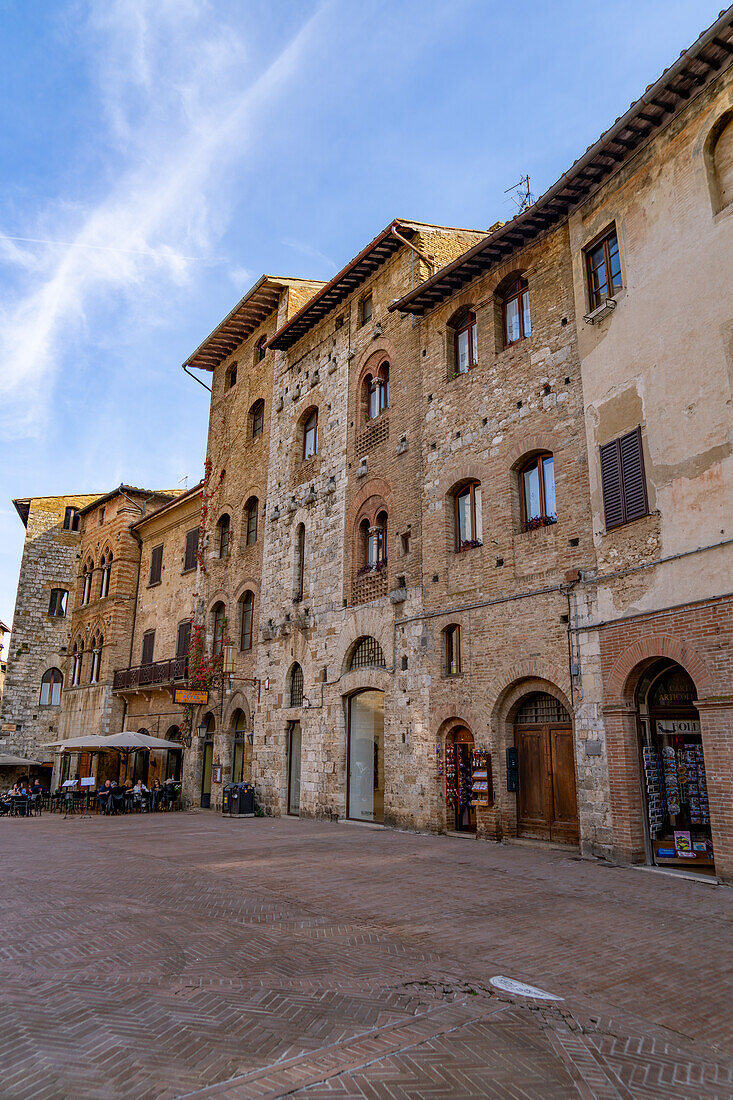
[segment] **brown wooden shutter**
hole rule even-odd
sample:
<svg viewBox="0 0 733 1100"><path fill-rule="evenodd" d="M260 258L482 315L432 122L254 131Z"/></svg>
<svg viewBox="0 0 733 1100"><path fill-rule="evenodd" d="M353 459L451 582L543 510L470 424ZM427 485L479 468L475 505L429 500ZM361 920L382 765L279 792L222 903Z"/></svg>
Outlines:
<svg viewBox="0 0 733 1100"><path fill-rule="evenodd" d="M176 657L184 657L188 655L190 643L191 626L191 622L189 621L178 625L176 652Z"/></svg>
<svg viewBox="0 0 733 1100"><path fill-rule="evenodd" d="M143 634L141 664L146 665L151 664L153 659L155 635L155 631L149 631Z"/></svg>
<svg viewBox="0 0 733 1100"><path fill-rule="evenodd" d="M610 529L623 523L624 519L619 440L614 440L600 448L600 457L602 490L606 528Z"/></svg>
<svg viewBox="0 0 733 1100"><path fill-rule="evenodd" d="M601 447L600 452L601 476L606 529L612 528L647 514L648 506L642 446L641 427Z"/></svg>
<svg viewBox="0 0 733 1100"><path fill-rule="evenodd" d="M199 532L198 528L187 533L186 540L184 566L184 570L189 570L196 567L196 562L198 543Z"/></svg>
<svg viewBox="0 0 733 1100"><path fill-rule="evenodd" d="M629 521L647 514L648 508L642 445L641 428L639 427L619 440L621 472L625 520Z"/></svg>
<svg viewBox="0 0 733 1100"><path fill-rule="evenodd" d="M161 581L162 573L163 545L153 547L151 555L150 576L149 583L154 584Z"/></svg>

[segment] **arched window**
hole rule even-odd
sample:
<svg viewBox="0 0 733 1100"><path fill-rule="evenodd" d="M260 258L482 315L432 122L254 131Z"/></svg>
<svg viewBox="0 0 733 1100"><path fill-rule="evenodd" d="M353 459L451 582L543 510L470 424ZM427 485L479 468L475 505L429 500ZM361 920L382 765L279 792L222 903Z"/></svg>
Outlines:
<svg viewBox="0 0 733 1100"><path fill-rule="evenodd" d="M451 624L443 630L444 646L445 674L449 676L461 674L462 670L461 637L459 624Z"/></svg>
<svg viewBox="0 0 733 1100"><path fill-rule="evenodd" d="M66 613L68 593L66 589L51 589L48 614L54 617L65 617Z"/></svg>
<svg viewBox="0 0 733 1100"><path fill-rule="evenodd" d="M109 594L111 574L112 554L110 550L102 557L101 564L100 598L106 598Z"/></svg>
<svg viewBox="0 0 733 1100"><path fill-rule="evenodd" d="M472 367L478 364L477 322L475 313L471 310L466 310L457 316L451 326L454 332L454 373L459 374L465 373Z"/></svg>
<svg viewBox="0 0 733 1100"><path fill-rule="evenodd" d="M39 703L40 707L56 706L60 705L63 682L63 676L60 670L54 667L47 670L44 674L41 680L40 698Z"/></svg>
<svg viewBox="0 0 733 1100"><path fill-rule="evenodd" d="M348 666L349 670L372 667L385 668L386 664L382 648L376 638L369 636L362 636L357 641L352 651Z"/></svg>
<svg viewBox="0 0 733 1100"><path fill-rule="evenodd" d="M389 406L389 361L384 361L373 374L369 372L365 377L363 383L363 402L366 420L373 420L386 410Z"/></svg>
<svg viewBox="0 0 733 1100"><path fill-rule="evenodd" d="M317 453L318 441L318 409L313 409L306 418L303 425L303 449L302 456L304 461L312 457Z"/></svg>
<svg viewBox="0 0 733 1100"><path fill-rule="evenodd" d="M503 339L505 347L523 338L530 336L531 332L531 319L528 283L525 278L518 276L504 286L502 296Z"/></svg>
<svg viewBox="0 0 733 1100"><path fill-rule="evenodd" d="M254 360L256 364L264 360L266 353L266 348L267 336L263 334L258 340L255 347L255 351Z"/></svg>
<svg viewBox="0 0 733 1100"><path fill-rule="evenodd" d="M225 605L221 602L217 602L212 611L212 632L213 640L212 651L214 655L219 655L223 652L225 631Z"/></svg>
<svg viewBox="0 0 733 1100"><path fill-rule="evenodd" d="M95 684L99 682L100 677L101 659L103 643L103 637L99 635L93 639L92 646L92 655L90 675L90 683Z"/></svg>
<svg viewBox="0 0 733 1100"><path fill-rule="evenodd" d="M258 528L258 508L259 502L257 497L251 497L248 501L245 508L246 522L246 545L251 546L255 544L257 540Z"/></svg>
<svg viewBox="0 0 733 1100"><path fill-rule="evenodd" d="M528 530L557 522L553 455L549 453L535 455L523 464L520 470L520 480L523 530Z"/></svg>
<svg viewBox="0 0 733 1100"><path fill-rule="evenodd" d="M82 597L81 601L82 607L90 602L91 596L93 573L93 562L90 560L85 564L83 573Z"/></svg>
<svg viewBox="0 0 733 1100"><path fill-rule="evenodd" d="M481 484L477 481L470 481L459 488L455 495L455 523L456 551L461 551L482 545L483 536L482 521Z"/></svg>
<svg viewBox="0 0 733 1100"><path fill-rule="evenodd" d="M254 599L254 594L250 591L246 591L240 599L240 650L245 651L250 650L252 646L252 634Z"/></svg>
<svg viewBox="0 0 733 1100"><path fill-rule="evenodd" d="M250 428L251 438L257 438L262 434L264 425L264 419L265 403L263 399L258 399L251 407L249 416L250 420Z"/></svg>
<svg viewBox="0 0 733 1100"><path fill-rule="evenodd" d="M78 686L81 682L84 649L83 640L74 644L72 652L72 686Z"/></svg>
<svg viewBox="0 0 733 1100"><path fill-rule="evenodd" d="M230 551L230 516L227 514L223 514L218 521L217 526L217 534L219 555L220 559L229 557Z"/></svg>
<svg viewBox="0 0 733 1100"><path fill-rule="evenodd" d="M230 390L237 383L237 363L233 362L227 369L225 376L225 382L224 387L226 391Z"/></svg>
<svg viewBox="0 0 733 1100"><path fill-rule="evenodd" d="M246 729L246 718L243 710L237 709L232 716L233 751L232 756L232 783L243 782Z"/></svg>
<svg viewBox="0 0 733 1100"><path fill-rule="evenodd" d="M289 705L292 707L299 707L303 706L304 690L303 672L300 664L295 663L291 671L289 679Z"/></svg>
<svg viewBox="0 0 733 1100"><path fill-rule="evenodd" d="M306 545L306 538L305 525L302 523L298 525L296 532L294 551L294 569L293 602L297 603L303 600L304 594L305 559Z"/></svg>

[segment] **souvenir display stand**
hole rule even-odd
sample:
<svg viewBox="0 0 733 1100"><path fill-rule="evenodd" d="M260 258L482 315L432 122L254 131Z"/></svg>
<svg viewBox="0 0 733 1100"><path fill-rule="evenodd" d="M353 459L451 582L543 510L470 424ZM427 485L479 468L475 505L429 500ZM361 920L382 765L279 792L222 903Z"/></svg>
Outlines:
<svg viewBox="0 0 733 1100"><path fill-rule="evenodd" d="M706 777L699 721L676 719L652 721L652 734L641 748L649 830L655 862L658 866L671 865L691 870L711 870L714 866Z"/></svg>

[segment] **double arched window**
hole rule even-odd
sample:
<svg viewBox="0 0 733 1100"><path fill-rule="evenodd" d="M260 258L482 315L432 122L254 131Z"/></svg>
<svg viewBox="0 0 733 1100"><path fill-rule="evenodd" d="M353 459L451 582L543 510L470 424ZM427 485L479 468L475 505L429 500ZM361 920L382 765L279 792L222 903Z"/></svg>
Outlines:
<svg viewBox="0 0 733 1100"><path fill-rule="evenodd" d="M554 459L552 454L547 452L534 455L523 463L519 470L523 530L530 530L556 522L557 517L555 492Z"/></svg>
<svg viewBox="0 0 733 1100"><path fill-rule="evenodd" d="M101 660L103 644L103 636L99 634L92 639L92 654L90 674L90 683L95 684L99 682L100 678Z"/></svg>
<svg viewBox="0 0 733 1100"><path fill-rule="evenodd" d="M100 598L106 598L109 594L111 575L111 568L113 556L111 551L108 551L102 556L101 563Z"/></svg>
<svg viewBox="0 0 733 1100"><path fill-rule="evenodd" d="M240 599L240 649L248 652L252 647L253 612L254 608L254 592L247 590Z"/></svg>
<svg viewBox="0 0 733 1100"><path fill-rule="evenodd" d="M481 486L478 480L472 480L460 484L454 491L454 498L455 548L457 552L467 550L482 545L483 539Z"/></svg>
<svg viewBox="0 0 733 1100"><path fill-rule="evenodd" d="M63 676L60 670L54 667L47 670L44 674L41 680L40 698L39 703L40 707L56 706L60 705L63 682Z"/></svg>
<svg viewBox="0 0 733 1100"><path fill-rule="evenodd" d="M303 422L303 437L302 458L305 462L317 454L318 446L318 409L314 408L308 413Z"/></svg>
<svg viewBox="0 0 733 1100"><path fill-rule="evenodd" d="M82 595L81 604L83 606L89 603L91 599L93 573L94 569L93 560L88 560L84 566L83 572Z"/></svg>
<svg viewBox="0 0 733 1100"><path fill-rule="evenodd" d="M255 544L257 540L258 530L258 510L259 502L257 497L251 497L247 502L245 506L245 542L248 547Z"/></svg>
<svg viewBox="0 0 733 1100"><path fill-rule="evenodd" d="M218 519L217 526L218 554L219 558L228 558L230 554L231 544L230 533L230 516L225 513Z"/></svg>
<svg viewBox="0 0 733 1100"><path fill-rule="evenodd" d="M225 605L221 602L217 602L212 609L212 654L217 655L222 654L224 645L226 620Z"/></svg>
<svg viewBox="0 0 733 1100"><path fill-rule="evenodd" d="M386 566L387 556L387 530L388 516L386 510L382 509L377 514L372 524L367 517L361 521L359 527L361 546L361 564L364 571L378 570Z"/></svg>
<svg viewBox="0 0 733 1100"><path fill-rule="evenodd" d="M367 421L373 420L387 410L389 406L389 362L385 359L374 372L370 372L365 375L362 384L362 403L364 411L364 416Z"/></svg>
<svg viewBox="0 0 733 1100"><path fill-rule="evenodd" d="M302 667L296 662L292 667L289 678L289 686L288 691L290 707L300 707L303 705L304 693L304 684Z"/></svg>

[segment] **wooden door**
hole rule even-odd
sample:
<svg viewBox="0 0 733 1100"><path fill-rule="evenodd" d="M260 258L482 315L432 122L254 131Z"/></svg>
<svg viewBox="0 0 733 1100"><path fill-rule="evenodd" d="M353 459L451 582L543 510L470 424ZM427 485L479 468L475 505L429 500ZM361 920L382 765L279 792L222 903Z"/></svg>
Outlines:
<svg viewBox="0 0 733 1100"><path fill-rule="evenodd" d="M579 836L575 776L574 743L571 727L537 726L515 727L515 743L519 757L518 836L568 843L578 843Z"/></svg>
<svg viewBox="0 0 733 1100"><path fill-rule="evenodd" d="M548 785L546 780L548 767L546 749L545 726L517 727L515 731L515 744L518 751L519 783L517 806L519 836L550 840L550 828L551 810L548 804Z"/></svg>
<svg viewBox="0 0 733 1100"><path fill-rule="evenodd" d="M201 808L210 808L211 800L213 760L213 742L207 741L204 746L202 773L201 804Z"/></svg>

